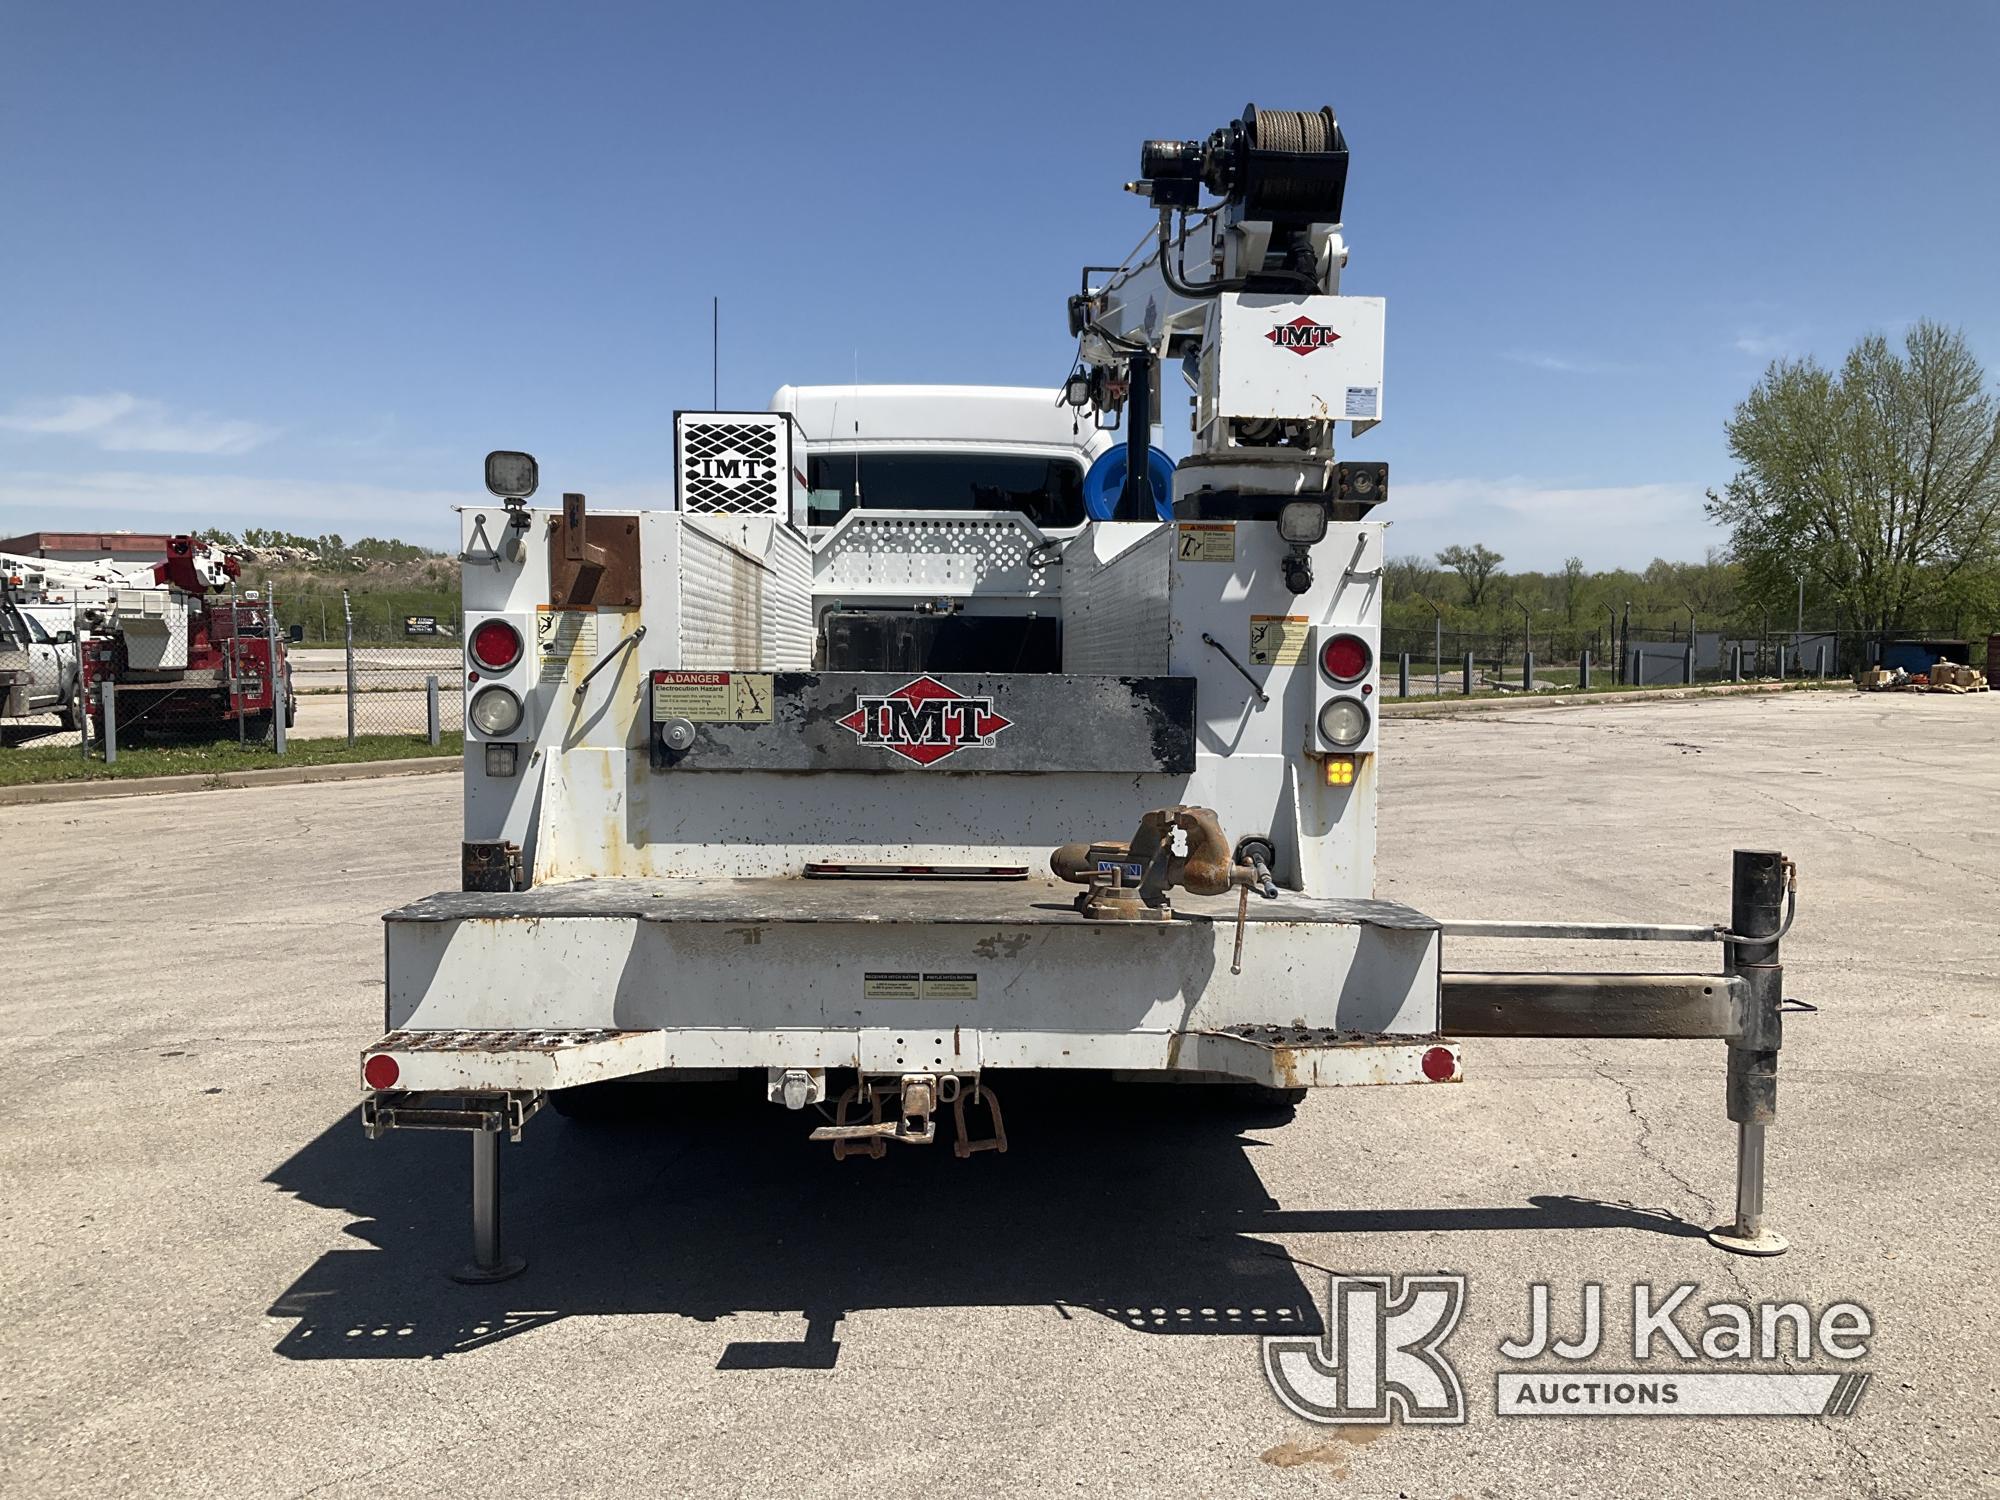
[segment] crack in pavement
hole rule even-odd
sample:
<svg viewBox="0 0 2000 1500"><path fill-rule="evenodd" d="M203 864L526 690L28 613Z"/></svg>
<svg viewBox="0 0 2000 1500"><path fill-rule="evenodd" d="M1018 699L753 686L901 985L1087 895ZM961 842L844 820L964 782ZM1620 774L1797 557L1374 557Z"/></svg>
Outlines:
<svg viewBox="0 0 2000 1500"><path fill-rule="evenodd" d="M1712 1224L1718 1211L1715 1200L1697 1189L1690 1180L1672 1166L1651 1147L1652 1126L1650 1120L1638 1105L1635 1088L1610 1072L1608 1063L1589 1057L1587 1050L1585 1055L1592 1064L1596 1076L1618 1088L1624 1096L1628 1113L1638 1124L1636 1148L1640 1154L1683 1190L1689 1197L1704 1205Z"/></svg>

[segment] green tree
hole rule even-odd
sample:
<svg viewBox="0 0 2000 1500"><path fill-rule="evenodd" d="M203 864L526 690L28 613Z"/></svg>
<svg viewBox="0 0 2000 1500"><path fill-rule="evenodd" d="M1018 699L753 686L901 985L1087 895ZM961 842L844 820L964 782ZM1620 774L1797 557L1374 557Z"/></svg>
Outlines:
<svg viewBox="0 0 2000 1500"><path fill-rule="evenodd" d="M1855 627L1886 636L1909 628L1916 618L1978 596L1973 582L2000 549L2000 410L1986 390L1986 374L1959 331L1926 320L1910 329L1900 355L1880 335L1862 339L1849 353L1837 375L1808 360L1774 362L1726 426L1729 448L1740 467L1722 494L1709 493L1708 513L1733 531L1733 552L1755 598L1781 604L1801 575Z"/></svg>
<svg viewBox="0 0 2000 1500"><path fill-rule="evenodd" d="M1459 574L1466 588L1468 606L1477 609L1489 584L1496 575L1503 556L1479 543L1469 547L1454 545L1436 554L1438 564Z"/></svg>

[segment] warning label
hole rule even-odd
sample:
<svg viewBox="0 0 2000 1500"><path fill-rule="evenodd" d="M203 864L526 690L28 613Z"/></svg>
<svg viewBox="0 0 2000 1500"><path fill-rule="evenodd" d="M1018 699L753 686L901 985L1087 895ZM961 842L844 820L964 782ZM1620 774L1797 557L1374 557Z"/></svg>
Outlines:
<svg viewBox="0 0 2000 1500"><path fill-rule="evenodd" d="M874 1000L905 1000L968 1001L977 999L978 975L972 972L954 973L899 971L864 972L863 998Z"/></svg>
<svg viewBox="0 0 2000 1500"><path fill-rule="evenodd" d="M1305 658L1310 634L1310 617L1251 615L1248 659L1252 665L1294 665Z"/></svg>
<svg viewBox="0 0 2000 1500"><path fill-rule="evenodd" d="M1178 555L1181 560L1201 562L1234 562L1236 555L1235 523L1181 523L1178 527Z"/></svg>
<svg viewBox="0 0 2000 1500"><path fill-rule="evenodd" d="M571 659L595 657L598 645L597 618L596 610L567 610L538 605L536 618L538 647L541 663L541 675L544 680L560 680L564 675Z"/></svg>
<svg viewBox="0 0 2000 1500"><path fill-rule="evenodd" d="M655 671L652 677L652 716L656 721L679 717L693 722L772 723L773 674L675 671Z"/></svg>

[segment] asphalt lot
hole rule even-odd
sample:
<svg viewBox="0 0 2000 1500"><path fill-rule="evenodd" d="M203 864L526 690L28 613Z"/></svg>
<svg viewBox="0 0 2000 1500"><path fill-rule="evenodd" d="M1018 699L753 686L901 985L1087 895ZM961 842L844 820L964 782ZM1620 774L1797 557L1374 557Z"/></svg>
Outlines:
<svg viewBox="0 0 2000 1500"><path fill-rule="evenodd" d="M1821 1008L1788 1021L1769 1177L1770 1219L1795 1248L1776 1261L1725 1258L1698 1231L1727 1215L1734 1162L1719 1043L1469 1043L1463 1086L1320 1092L1284 1130L1180 1121L1117 1093L1009 1113L1014 1150L961 1163L941 1149L837 1165L777 1109L718 1125L593 1131L545 1114L503 1158L509 1235L534 1261L516 1282L469 1290L439 1275L465 1248L466 1145L457 1138L363 1139L355 1118L355 1056L380 1023L381 910L457 882L458 801L451 777L273 788L9 809L0 888L14 960L0 1009L16 1057L0 1118L0 1484L11 1495L915 1494L1240 1495L1968 1495L2000 1489L2000 1302L1991 1277L2000 1086L1980 1059L2000 1030L2000 699L1793 695L1385 723L1383 892L1445 916L1722 918L1732 846L1784 848L1802 867L1801 914L1786 944L1788 992ZM1554 1281L1559 1313L1594 1279L1617 1308L1634 1282L1701 1282L1701 1296L1862 1302L1876 1317L1867 1399L1845 1420L1501 1419L1492 1415L1497 1342L1522 1331L1527 1283ZM1263 1381L1256 1332L1319 1328L1325 1270L1467 1273L1471 1298L1451 1345L1472 1401L1466 1428L1317 1429L1282 1410ZM1667 967L1691 951L1468 942L1448 951L1453 967Z"/></svg>

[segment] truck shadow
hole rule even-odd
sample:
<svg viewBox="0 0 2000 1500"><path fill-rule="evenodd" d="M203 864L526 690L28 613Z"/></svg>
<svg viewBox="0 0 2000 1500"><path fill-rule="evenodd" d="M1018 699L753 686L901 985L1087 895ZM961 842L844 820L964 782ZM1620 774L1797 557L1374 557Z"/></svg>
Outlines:
<svg viewBox="0 0 2000 1500"><path fill-rule="evenodd" d="M273 1303L270 1314L297 1320L275 1351L293 1359L437 1358L469 1351L567 1317L664 1313L706 1321L758 1311L804 1316L800 1341L738 1341L725 1348L718 1369L834 1367L839 1319L859 1309L1043 1305L1066 1317L1084 1311L1153 1334L1321 1333L1324 1277L1260 1235L1614 1228L1696 1237L1701 1230L1657 1211L1559 1197L1500 1209L1283 1210L1264 1189L1251 1159L1262 1143L1225 1120L1170 1106L1156 1089L1038 1085L1032 1101L1018 1084L1009 1095L1010 1153L956 1160L944 1137L931 1147L893 1147L883 1160L838 1161L803 1139L810 1121L761 1103L698 1120L588 1129L545 1113L502 1153L502 1214L508 1245L530 1257L526 1275L498 1286L458 1286L443 1273L469 1253L468 1148L463 1136L399 1133L367 1143L354 1114L341 1117L266 1179L305 1201L359 1216L345 1231L368 1247L328 1251Z"/></svg>

